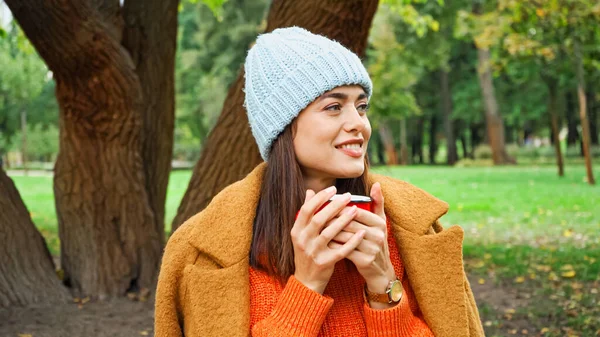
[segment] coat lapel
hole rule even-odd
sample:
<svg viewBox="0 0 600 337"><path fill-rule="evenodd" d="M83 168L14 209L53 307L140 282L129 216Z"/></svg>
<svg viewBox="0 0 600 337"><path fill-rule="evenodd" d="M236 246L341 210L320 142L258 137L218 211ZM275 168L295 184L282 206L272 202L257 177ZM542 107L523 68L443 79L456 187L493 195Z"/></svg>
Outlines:
<svg viewBox="0 0 600 337"><path fill-rule="evenodd" d="M387 215L390 219L398 248L410 282L425 320L436 336L468 336L467 301L464 288L464 273L462 261L462 250L463 232L460 227L455 226L434 235L426 235L437 220L447 212L448 205L424 191L404 182L384 176L371 175L370 179L372 183L379 181L382 186Z"/></svg>

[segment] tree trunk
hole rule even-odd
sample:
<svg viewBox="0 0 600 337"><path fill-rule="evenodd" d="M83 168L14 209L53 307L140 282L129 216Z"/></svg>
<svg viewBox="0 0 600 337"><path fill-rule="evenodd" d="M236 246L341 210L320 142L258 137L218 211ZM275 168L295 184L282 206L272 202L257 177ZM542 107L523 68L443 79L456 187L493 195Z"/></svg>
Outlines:
<svg viewBox="0 0 600 337"><path fill-rule="evenodd" d="M13 306L22 306L39 303L66 302L69 297L67 289L63 287L54 270L54 265L44 239L35 227L23 202L15 186L4 170L0 169L0 305L1 309Z"/></svg>
<svg viewBox="0 0 600 337"><path fill-rule="evenodd" d="M175 59L177 30L178 0L163 1L159 0L150 1L146 0L128 0L124 2L123 12L125 27L123 34L123 44L131 56L143 91L142 114L143 131L142 136L142 156L145 178L145 188L148 193L149 201L155 216L155 231L162 234L164 230L164 218L167 187L170 173L173 148L175 112ZM161 241L164 236L160 235Z"/></svg>
<svg viewBox="0 0 600 337"><path fill-rule="evenodd" d="M21 146L22 166L26 177L28 174L28 170L27 163L28 159L27 150L27 115L26 110L22 110L20 115L21 119L21 133L22 133Z"/></svg>
<svg viewBox="0 0 600 337"><path fill-rule="evenodd" d="M594 185L595 181L592 168L592 158L590 150L590 135L589 124L587 116L586 98L585 91L585 83L582 52L579 41L575 38L574 49L575 50L576 72L578 85L579 111L581 125L582 129L583 151L585 159L588 184Z"/></svg>
<svg viewBox="0 0 600 337"><path fill-rule="evenodd" d="M199 160L196 165L189 185L172 225L173 231L186 220L207 206L211 199L226 186L242 178L261 162L258 150L249 128L246 113L243 107L244 95L242 91L244 82L243 68L230 89L218 121L208 137ZM313 32L327 36L341 43L359 55L363 55L366 48L369 29L378 4L378 0L352 0L343 2L334 0L309 0L305 1L273 0L267 20L267 33L279 27L298 26L303 27Z"/></svg>
<svg viewBox="0 0 600 337"><path fill-rule="evenodd" d="M494 91L494 86L492 80L492 75L490 65L490 52L486 49L478 49L478 76L484 103L487 128L487 133L492 152L493 161L495 165L512 164L516 163L515 159L509 156L505 148L504 124L498 107Z"/></svg>
<svg viewBox="0 0 600 337"><path fill-rule="evenodd" d="M423 144L424 122L424 117L417 117L416 122L416 126L415 131L412 135L412 154L413 162L415 161L414 158L417 157L417 164L423 164L424 157L423 154Z"/></svg>
<svg viewBox="0 0 600 337"><path fill-rule="evenodd" d="M579 142L580 138L578 128L577 130L578 121L577 114L575 111L576 107L575 106L575 96L570 92L566 94L566 106L567 112L566 110L567 128L567 146L576 146Z"/></svg>
<svg viewBox="0 0 600 337"><path fill-rule="evenodd" d="M463 132L460 133L459 139L461 144L462 152L462 157L463 159L468 158L469 155L468 150L466 137L464 133L464 129Z"/></svg>
<svg viewBox="0 0 600 337"><path fill-rule="evenodd" d="M551 121L551 125L553 144L555 148L558 170L558 175L563 178L564 175L564 166L563 157L561 149L559 136L560 132L560 125L558 113L558 87L556 79L550 78L545 80L548 87L549 93L548 110L550 117Z"/></svg>
<svg viewBox="0 0 600 337"><path fill-rule="evenodd" d="M411 163L410 158L408 154L408 149L407 142L408 144L407 125L407 118L405 117L400 120L400 161L401 165L410 165Z"/></svg>
<svg viewBox="0 0 600 337"><path fill-rule="evenodd" d="M398 165L398 159L395 147L392 133L386 123L380 123L379 128L378 127L380 137L384 146L387 159L386 165Z"/></svg>
<svg viewBox="0 0 600 337"><path fill-rule="evenodd" d="M493 161L495 165L512 164L516 164L516 160L508 155L505 148L505 133L503 120L500 114L495 94L490 61L490 54L489 49L477 46L478 58L478 64L477 69L478 77L485 109L487 136L492 152ZM482 14L482 7L481 3L477 2L473 5L473 13L480 15Z"/></svg>
<svg viewBox="0 0 600 337"><path fill-rule="evenodd" d="M376 146L376 155L378 162L379 165L385 165L385 157L384 146L381 137L378 133L373 133L371 140L372 139L373 139Z"/></svg>
<svg viewBox="0 0 600 337"><path fill-rule="evenodd" d="M453 124L451 116L452 112L452 107L451 94L448 76L448 71L442 70L440 72L440 94L442 111L444 130L446 138L447 148L447 165L454 165L458 159L455 136L454 135Z"/></svg>
<svg viewBox="0 0 600 337"><path fill-rule="evenodd" d="M61 243L61 262L66 284L72 287L76 296L104 297L110 295L123 295L129 290L153 287L160 262L164 232L162 218L166 179L172 144L172 130L157 130L158 125L165 129L172 128L172 117L162 115L173 114L172 95L173 60L165 59L174 55L177 1L124 2L127 27L122 35L119 1L66 1L55 3L8 0L7 4L29 39L52 72L56 83L56 95L60 110L60 133L59 152L55 167L54 188ZM127 51L121 44L121 35L125 40Z"/></svg>
<svg viewBox="0 0 600 337"><path fill-rule="evenodd" d="M432 165L436 164L436 156L438 147L437 144L437 123L438 125L437 115L433 114L430 118L429 141L429 163Z"/></svg>

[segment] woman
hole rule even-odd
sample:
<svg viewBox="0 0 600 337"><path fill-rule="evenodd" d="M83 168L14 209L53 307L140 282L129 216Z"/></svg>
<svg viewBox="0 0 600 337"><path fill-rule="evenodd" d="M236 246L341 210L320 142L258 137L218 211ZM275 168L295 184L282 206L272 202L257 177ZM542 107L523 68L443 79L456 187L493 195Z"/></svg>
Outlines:
<svg viewBox="0 0 600 337"><path fill-rule="evenodd" d="M456 226L443 231L437 220L447 212L447 204L402 181L367 173L366 151L371 134L367 111L372 89L371 80L357 56L340 44L296 26L261 35L248 54L245 65L245 105L253 135L265 162L243 179L220 192L205 210L191 218L170 238L165 251L156 297L156 336L484 336L476 306L462 266L462 230ZM350 194L371 196L373 212L349 206Z"/></svg>

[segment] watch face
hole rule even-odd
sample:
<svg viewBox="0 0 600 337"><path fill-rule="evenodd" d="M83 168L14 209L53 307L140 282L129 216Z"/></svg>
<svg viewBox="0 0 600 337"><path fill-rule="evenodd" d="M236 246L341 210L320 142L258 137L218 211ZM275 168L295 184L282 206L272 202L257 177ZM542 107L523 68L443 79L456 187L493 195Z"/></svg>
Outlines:
<svg viewBox="0 0 600 337"><path fill-rule="evenodd" d="M393 302L397 302L400 301L401 297L402 297L403 289L402 285L400 281L395 281L392 285L392 286L390 290L390 296Z"/></svg>

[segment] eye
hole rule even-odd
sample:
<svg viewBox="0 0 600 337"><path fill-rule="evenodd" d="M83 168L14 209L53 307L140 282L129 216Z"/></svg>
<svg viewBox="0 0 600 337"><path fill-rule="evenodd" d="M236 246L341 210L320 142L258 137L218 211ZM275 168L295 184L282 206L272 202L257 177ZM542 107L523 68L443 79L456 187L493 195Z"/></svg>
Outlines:
<svg viewBox="0 0 600 337"><path fill-rule="evenodd" d="M329 106L325 108L325 110L330 111L338 111L342 108L341 107L339 104L335 104L330 106Z"/></svg>
<svg viewBox="0 0 600 337"><path fill-rule="evenodd" d="M369 111L370 105L366 103L364 104L362 104L357 107L357 110L360 112L365 112L365 113Z"/></svg>

